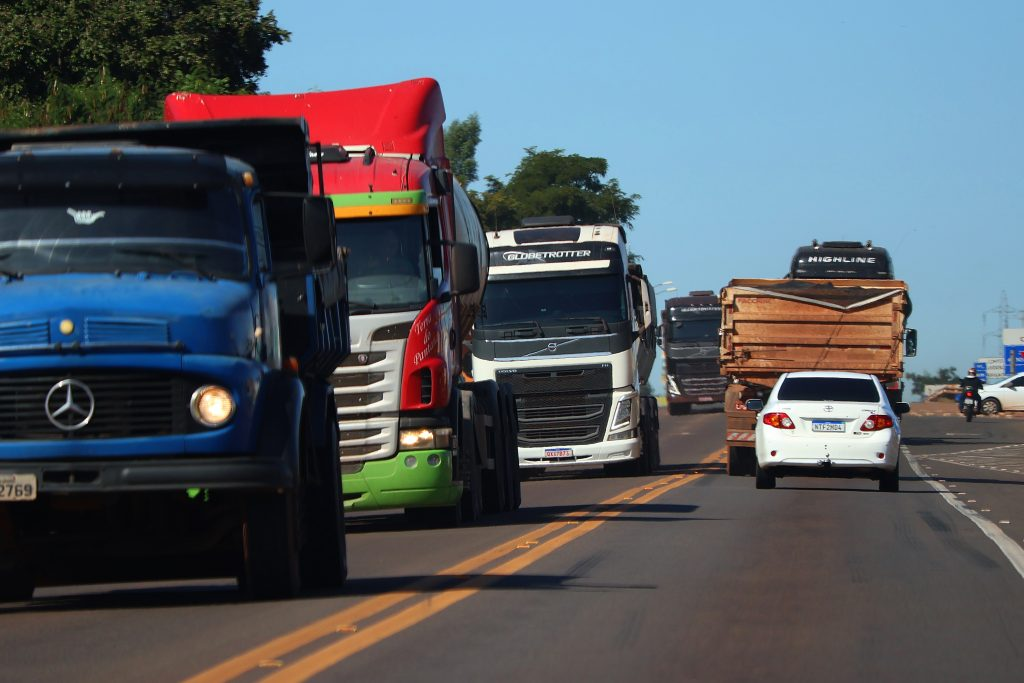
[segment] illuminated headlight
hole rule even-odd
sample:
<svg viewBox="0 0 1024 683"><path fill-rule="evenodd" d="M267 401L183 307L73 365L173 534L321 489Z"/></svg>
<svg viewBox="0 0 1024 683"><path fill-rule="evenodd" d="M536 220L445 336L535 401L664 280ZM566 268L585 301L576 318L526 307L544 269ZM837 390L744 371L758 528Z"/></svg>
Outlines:
<svg viewBox="0 0 1024 683"><path fill-rule="evenodd" d="M450 448L452 428L439 428L435 429L425 428L401 430L399 434L400 450L416 450Z"/></svg>
<svg viewBox="0 0 1024 683"><path fill-rule="evenodd" d="M205 385L196 390L191 397L190 410L192 417L201 424L208 427L218 427L224 425L233 417L235 410L235 403L229 390L223 387L215 385Z"/></svg>
<svg viewBox="0 0 1024 683"><path fill-rule="evenodd" d="M607 437L607 441L611 441L629 439L636 438L637 429L628 429L630 430L625 430L618 433L612 434Z"/></svg>
<svg viewBox="0 0 1024 683"><path fill-rule="evenodd" d="M627 397L618 402L614 415L611 428L613 430L628 425L631 417L631 407L632 397Z"/></svg>

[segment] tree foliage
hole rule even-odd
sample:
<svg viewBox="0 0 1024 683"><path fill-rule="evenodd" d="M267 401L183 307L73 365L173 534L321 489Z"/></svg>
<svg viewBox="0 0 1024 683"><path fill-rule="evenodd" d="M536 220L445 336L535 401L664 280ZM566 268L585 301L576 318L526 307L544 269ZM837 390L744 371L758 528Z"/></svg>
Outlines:
<svg viewBox="0 0 1024 683"><path fill-rule="evenodd" d="M163 96L177 89L219 93L256 92L258 78L266 72L265 51L288 40L291 34L279 27L273 12L261 16L259 0L46 0L9 0L0 6L0 126L47 125L161 118Z"/></svg>
<svg viewBox="0 0 1024 683"><path fill-rule="evenodd" d="M936 373L908 373L904 376L911 384L913 394L918 395L923 395L926 385L951 384L958 384L961 379L955 367L951 366L950 367L940 368Z"/></svg>
<svg viewBox="0 0 1024 683"><path fill-rule="evenodd" d="M464 120L453 120L448 126L444 136L445 142L445 153L450 161L453 174L464 187L478 180L478 165L475 157L477 148L481 139L481 129L478 113L473 113Z"/></svg>
<svg viewBox="0 0 1024 683"><path fill-rule="evenodd" d="M619 222L629 228L639 211L638 201L641 195L623 193L617 179L602 180L608 173L608 162L603 158L567 154L561 149L538 151L535 147L525 148L525 156L505 182L494 176L486 176L487 188L476 197L481 215L487 227L510 227L518 224L522 217L548 215L570 215L583 222Z"/></svg>

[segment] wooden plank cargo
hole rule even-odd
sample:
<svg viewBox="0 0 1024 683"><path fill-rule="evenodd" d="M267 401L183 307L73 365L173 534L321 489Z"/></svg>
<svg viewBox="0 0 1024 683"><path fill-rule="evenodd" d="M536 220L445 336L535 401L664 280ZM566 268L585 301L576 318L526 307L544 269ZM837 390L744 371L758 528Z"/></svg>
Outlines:
<svg viewBox="0 0 1024 683"><path fill-rule="evenodd" d="M901 400L901 381L904 355L912 355L916 337L912 335L908 354L906 321L912 309L906 284L899 280L733 279L721 292L722 316L720 358L721 372L731 379L725 398L730 474L752 474L755 414L745 409L744 402L750 398L765 398L782 373L805 370L827 370L861 372L876 375L887 389L891 401Z"/></svg>

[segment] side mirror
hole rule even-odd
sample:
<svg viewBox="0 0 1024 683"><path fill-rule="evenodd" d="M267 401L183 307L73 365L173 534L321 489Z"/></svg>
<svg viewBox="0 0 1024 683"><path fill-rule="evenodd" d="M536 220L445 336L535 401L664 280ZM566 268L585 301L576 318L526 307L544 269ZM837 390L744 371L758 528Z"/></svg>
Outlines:
<svg viewBox="0 0 1024 683"><path fill-rule="evenodd" d="M655 327L656 335L656 342L658 346L663 346L663 326L659 325Z"/></svg>
<svg viewBox="0 0 1024 683"><path fill-rule="evenodd" d="M898 402L893 406L894 412L898 415L896 416L901 416L911 411L911 408L909 404L904 402Z"/></svg>
<svg viewBox="0 0 1024 683"><path fill-rule="evenodd" d="M480 266L478 258L478 252L476 246L468 243L453 243L451 247L451 272L450 276L451 292L455 294L466 294L478 291L481 285L480 278Z"/></svg>
<svg viewBox="0 0 1024 683"><path fill-rule="evenodd" d="M764 403L762 399L747 399L744 404L745 408L750 411L759 412L763 409Z"/></svg>
<svg viewBox="0 0 1024 683"><path fill-rule="evenodd" d="M904 345L904 357L911 357L916 356L918 345L917 330L908 328L905 332Z"/></svg>
<svg viewBox="0 0 1024 683"><path fill-rule="evenodd" d="M333 205L329 197L311 196L303 199L302 215L304 244L307 259L314 269L322 269L331 267L335 262L337 252L336 243Z"/></svg>
<svg viewBox="0 0 1024 683"><path fill-rule="evenodd" d="M451 194L452 190L452 172L445 169L439 168L433 168L432 173L436 190L441 195Z"/></svg>

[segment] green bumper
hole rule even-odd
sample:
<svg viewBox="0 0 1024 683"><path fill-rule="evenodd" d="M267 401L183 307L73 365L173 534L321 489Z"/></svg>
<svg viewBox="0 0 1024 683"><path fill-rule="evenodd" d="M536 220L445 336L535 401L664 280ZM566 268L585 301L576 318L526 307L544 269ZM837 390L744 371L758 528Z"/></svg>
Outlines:
<svg viewBox="0 0 1024 683"><path fill-rule="evenodd" d="M366 462L360 472L342 475L342 489L344 493L344 505L346 510L376 510L392 508L423 507L437 507L454 505L460 498L463 486L461 481L453 482L452 455L450 450L425 450L421 451L404 451L389 459ZM430 455L440 455L440 462L436 465L430 465L427 460ZM414 468L407 466L405 462L411 455L416 461Z"/></svg>

